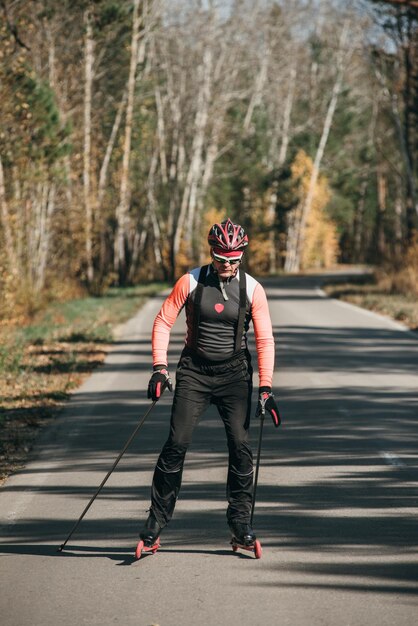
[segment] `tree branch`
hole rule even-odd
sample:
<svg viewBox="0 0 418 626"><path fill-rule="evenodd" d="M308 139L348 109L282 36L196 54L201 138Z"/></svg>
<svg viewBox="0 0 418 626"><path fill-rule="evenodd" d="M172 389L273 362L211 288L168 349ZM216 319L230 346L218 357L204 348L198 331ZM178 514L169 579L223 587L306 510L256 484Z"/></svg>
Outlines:
<svg viewBox="0 0 418 626"><path fill-rule="evenodd" d="M18 33L17 26L10 21L9 17L6 2L6 0L0 0L0 5L3 10L4 15L8 30L10 31L14 39L18 45L24 48L29 51L30 49L20 38Z"/></svg>

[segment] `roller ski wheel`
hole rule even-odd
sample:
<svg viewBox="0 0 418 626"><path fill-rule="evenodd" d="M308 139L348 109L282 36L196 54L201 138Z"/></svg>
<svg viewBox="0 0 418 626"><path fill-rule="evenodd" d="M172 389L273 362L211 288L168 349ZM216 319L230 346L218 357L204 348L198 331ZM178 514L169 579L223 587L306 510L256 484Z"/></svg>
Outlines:
<svg viewBox="0 0 418 626"><path fill-rule="evenodd" d="M237 521L231 521L229 524L232 536L231 541L232 550L235 552L239 549L249 551L254 553L256 559L261 559L262 550L260 542L256 538L255 533L249 524L244 523Z"/></svg>
<svg viewBox="0 0 418 626"><path fill-rule="evenodd" d="M138 542L135 553L135 557L137 561L140 559L142 554L145 553L150 553L155 554L159 548L160 546L160 540L158 537L156 541L154 544L150 545L146 545L142 539Z"/></svg>
<svg viewBox="0 0 418 626"><path fill-rule="evenodd" d="M239 548L240 549L251 552L253 552L256 559L260 559L262 555L262 549L261 544L259 540L255 540L252 544L239 543L236 539L232 538L231 543L233 552L237 552Z"/></svg>

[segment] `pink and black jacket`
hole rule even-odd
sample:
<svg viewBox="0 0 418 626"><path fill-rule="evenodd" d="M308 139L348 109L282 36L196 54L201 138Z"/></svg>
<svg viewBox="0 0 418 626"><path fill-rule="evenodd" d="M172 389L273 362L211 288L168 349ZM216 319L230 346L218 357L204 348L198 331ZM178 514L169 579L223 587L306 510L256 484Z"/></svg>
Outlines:
<svg viewBox="0 0 418 626"><path fill-rule="evenodd" d="M185 307L187 329L185 346L201 358L215 363L232 358L237 351L247 350L247 333L251 320L253 324L257 352L259 375L259 386L271 387L274 367L275 347L269 310L265 292L261 284L243 270L239 270L236 276L222 285L212 266L196 268L185 274L178 280L155 318L152 335L153 364L167 364L167 353L171 329L175 322L180 311Z"/></svg>

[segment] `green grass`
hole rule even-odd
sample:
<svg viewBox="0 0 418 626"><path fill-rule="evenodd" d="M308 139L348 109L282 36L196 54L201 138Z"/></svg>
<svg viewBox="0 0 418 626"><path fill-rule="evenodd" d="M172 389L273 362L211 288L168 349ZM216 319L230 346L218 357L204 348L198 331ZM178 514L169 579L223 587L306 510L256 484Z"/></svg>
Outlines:
<svg viewBox="0 0 418 626"><path fill-rule="evenodd" d="M113 329L133 316L149 298L166 288L167 284L155 283L136 287L111 289L103 296L80 298L64 302L51 303L35 315L32 320L23 326L3 326L0 330L0 481L24 463L27 453L41 428L54 417L69 395L93 369L102 363L113 340Z"/></svg>
<svg viewBox="0 0 418 626"><path fill-rule="evenodd" d="M144 303L147 299L162 290L167 285L159 283L126 288L111 288L104 296L80 298L64 302L52 303L34 317L30 324L20 327L0 330L0 338L2 346L0 350L0 373L11 370L16 374L19 370L25 347L30 344L41 345L49 341L112 343L112 330L115 324L122 323L131 317Z"/></svg>

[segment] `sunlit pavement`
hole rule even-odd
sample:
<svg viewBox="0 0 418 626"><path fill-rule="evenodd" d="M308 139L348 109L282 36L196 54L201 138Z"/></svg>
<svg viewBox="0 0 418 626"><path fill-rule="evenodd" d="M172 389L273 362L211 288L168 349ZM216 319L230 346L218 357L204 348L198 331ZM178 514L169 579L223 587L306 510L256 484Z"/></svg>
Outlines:
<svg viewBox="0 0 418 626"><path fill-rule="evenodd" d="M211 408L198 427L186 461L183 486L173 522L163 533L159 553L133 560L138 530L148 507L153 466L167 434L171 396L167 391L62 553L56 552L150 403L145 394L151 368L150 339L152 322L163 298L153 298L125 328L103 367L96 371L75 395L61 416L41 438L31 462L0 489L1 532L0 537L1 626L100 624L186 626L198 623L210 626L231 625L416 625L418 592L417 465L418 415L418 339L389 320L325 298L319 289L319 279L313 277L266 280L276 342L275 392L283 415L283 427L277 430L266 420L254 526L264 549L260 561L248 553L232 553L225 518L226 443L221 421ZM169 357L172 373L183 342L184 318L179 319L173 331ZM256 448L258 424L254 419L251 439Z"/></svg>

